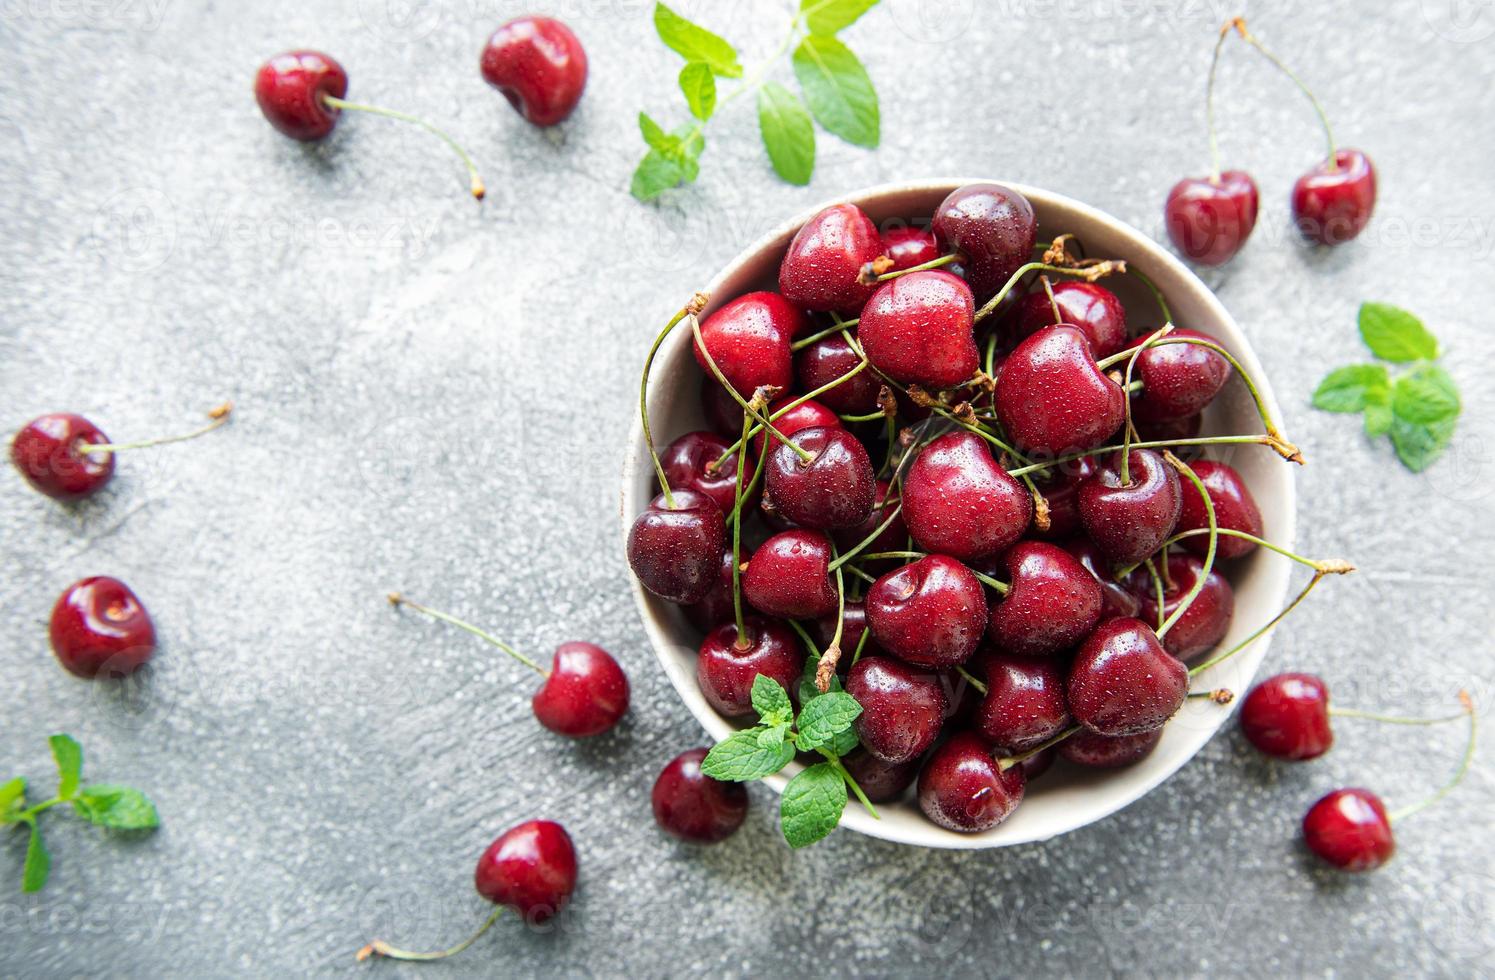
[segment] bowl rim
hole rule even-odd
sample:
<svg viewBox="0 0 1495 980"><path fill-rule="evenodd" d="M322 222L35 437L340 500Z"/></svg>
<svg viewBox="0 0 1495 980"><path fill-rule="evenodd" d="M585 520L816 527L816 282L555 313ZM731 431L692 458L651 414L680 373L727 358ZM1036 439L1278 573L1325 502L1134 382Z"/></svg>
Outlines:
<svg viewBox="0 0 1495 980"><path fill-rule="evenodd" d="M766 250L779 247L814 215L830 206L848 203L859 205L893 195L948 193L959 187L977 183L998 183L1016 191L1038 205L1074 211L1127 241L1129 265L1143 257L1151 267L1166 269L1192 296L1229 337L1232 353L1254 378L1263 402L1276 420L1283 416L1270 382L1243 330L1211 289L1184 262L1146 234L1115 216L1068 196L1020 182L988 177L936 177L874 185L818 202L775 225L730 259L702 290L716 306L720 288ZM1145 779L1118 793L1099 811L1061 826L1025 833L996 834L1005 824L974 834L956 833L930 823L917 841L873 817L852 800L840 825L868 836L908 846L944 849L977 850L1045 841L1105 819L1155 789L1191 761L1234 713L1234 706L1220 712L1213 725L1199 725L1186 733L1192 742L1176 761L1161 765ZM654 653L676 693L714 741L725 737L737 727L715 713L697 689L684 689L675 676L669 650L676 646L667 633L668 626L650 605L654 600L630 571L629 586ZM628 530L645 503L634 488L641 467L651 470L639 415L635 409L624 454L620 506L620 524L625 552ZM1238 704L1270 646L1274 631L1270 630L1230 662L1199 676L1207 680L1228 666L1233 672ZM1297 515L1295 474L1287 472L1280 529L1273 542L1291 551L1295 548ZM689 341L685 333L677 330L659 347L656 366ZM779 794L800 765L797 761L779 773L761 780ZM1272 603L1280 609L1287 595L1288 573L1279 574ZM658 370L651 374L647 388L651 403L662 384Z"/></svg>

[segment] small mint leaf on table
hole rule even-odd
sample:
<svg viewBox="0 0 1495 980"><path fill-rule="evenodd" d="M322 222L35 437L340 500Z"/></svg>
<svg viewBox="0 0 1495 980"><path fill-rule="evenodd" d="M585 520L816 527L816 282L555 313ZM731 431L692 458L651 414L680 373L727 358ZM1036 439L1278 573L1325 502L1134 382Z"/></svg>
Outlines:
<svg viewBox="0 0 1495 980"><path fill-rule="evenodd" d="M143 793L131 787L109 784L95 784L83 788L73 803L75 810L94 824L112 829L135 830L155 828L159 825L159 817L153 804Z"/></svg>
<svg viewBox="0 0 1495 980"><path fill-rule="evenodd" d="M1367 436L1380 436L1389 433L1392 422L1391 390L1388 388L1383 390L1379 389L1374 392L1368 392L1364 409L1364 422Z"/></svg>
<svg viewBox="0 0 1495 980"><path fill-rule="evenodd" d="M783 739L776 748L764 748L759 742L763 727L756 727L735 732L712 748L701 762L701 772L719 781L745 782L763 778L784 768L794 758L794 745Z"/></svg>
<svg viewBox="0 0 1495 980"><path fill-rule="evenodd" d="M14 822L14 815L25 808L25 796L26 780L20 776L0 785L0 821L7 822Z"/></svg>
<svg viewBox="0 0 1495 980"><path fill-rule="evenodd" d="M833 37L811 34L802 39L792 54L792 65L812 115L827 131L855 145L875 148L880 140L880 113L877 95L870 79L861 63L846 45Z"/></svg>
<svg viewBox="0 0 1495 980"><path fill-rule="evenodd" d="M809 115L794 94L778 83L770 81L765 83L758 91L758 118L761 137L775 171L785 181L800 186L808 184L813 173L816 150L813 124Z"/></svg>
<svg viewBox="0 0 1495 980"><path fill-rule="evenodd" d="M656 150L665 155L679 152L681 142L678 138L666 133L661 126L646 113L641 111L638 117L638 121L641 134L646 144L652 149Z"/></svg>
<svg viewBox="0 0 1495 980"><path fill-rule="evenodd" d="M1360 306L1358 320L1361 337L1374 354L1385 360L1399 363L1435 359L1438 355L1439 349L1437 341L1416 316L1405 310L1384 303L1366 302Z"/></svg>
<svg viewBox="0 0 1495 980"><path fill-rule="evenodd" d="M1313 394L1312 401L1314 407L1331 412L1358 412L1364 410L1370 398L1377 397L1374 393L1388 394L1392 386L1385 366L1375 364L1363 364L1339 368L1325 377Z"/></svg>
<svg viewBox="0 0 1495 980"><path fill-rule="evenodd" d="M703 62L690 62L682 68L679 77L679 84L692 115L703 122L710 119L716 107L717 93L715 78L709 66Z"/></svg>
<svg viewBox="0 0 1495 980"><path fill-rule="evenodd" d="M808 767L793 777L785 788L780 805L781 831L791 847L800 848L821 840L837 826L848 799L848 791L842 776L831 763L825 762Z"/></svg>
<svg viewBox="0 0 1495 980"><path fill-rule="evenodd" d="M50 856L44 844L40 829L33 819L30 823L30 834L24 862L22 880L22 892L33 893L41 890L47 882L50 871Z"/></svg>
<svg viewBox="0 0 1495 980"><path fill-rule="evenodd" d="M640 162L631 179L630 193L640 201L652 201L665 191L679 186L685 178L685 172L680 164L668 158L658 150L652 148Z"/></svg>
<svg viewBox="0 0 1495 980"><path fill-rule="evenodd" d="M740 78L743 73L736 49L723 38L681 16L662 3L656 3L653 14L654 25L661 40L688 61L705 63L717 76Z"/></svg>
<svg viewBox="0 0 1495 980"><path fill-rule="evenodd" d="M1421 472L1441 454L1453 435L1457 419L1452 417L1429 423L1411 422L1394 415L1389 429L1391 440L1399 458L1407 468L1415 472Z"/></svg>
<svg viewBox="0 0 1495 980"><path fill-rule="evenodd" d="M769 725L790 724L793 720L793 706L787 693L782 686L772 679L761 674L755 676L751 690L751 701L754 708L759 714L764 724Z"/></svg>
<svg viewBox="0 0 1495 980"><path fill-rule="evenodd" d="M1459 416L1461 409L1461 400L1456 384L1448 373L1436 365L1425 364L1415 367L1397 379L1392 392L1392 409L1396 418L1409 423L1426 424L1441 422Z"/></svg>
<svg viewBox="0 0 1495 980"><path fill-rule="evenodd" d="M854 698L843 692L828 692L805 702L798 719L798 747L805 751L818 749L829 745L838 734L848 731L862 710Z"/></svg>
<svg viewBox="0 0 1495 980"><path fill-rule="evenodd" d="M880 0L802 0L800 9L810 33L820 35L833 35L851 25L865 13L877 4Z"/></svg>
<svg viewBox="0 0 1495 980"><path fill-rule="evenodd" d="M71 799L77 791L81 775L82 763L82 749L78 742L66 734L57 734L49 737L49 742L58 771L59 781L57 796L64 800Z"/></svg>

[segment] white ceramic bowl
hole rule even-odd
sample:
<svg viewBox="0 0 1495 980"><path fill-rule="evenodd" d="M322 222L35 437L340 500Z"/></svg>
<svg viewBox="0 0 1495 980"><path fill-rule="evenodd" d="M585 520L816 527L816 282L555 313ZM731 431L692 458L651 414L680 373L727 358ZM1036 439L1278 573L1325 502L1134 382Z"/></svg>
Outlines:
<svg viewBox="0 0 1495 980"><path fill-rule="evenodd" d="M1115 771L1086 770L1061 761L1033 785L1013 816L998 826L980 834L959 834L939 827L924 818L910 792L901 802L879 805L879 820L851 801L841 826L876 837L917 846L980 849L1048 839L1103 818L1147 793L1187 762L1228 718L1231 709L1192 699L1168 725L1156 750L1139 764ZM1037 213L1040 241L1065 231L1078 235L1089 255L1123 259L1146 274L1165 294L1176 322L1220 339L1255 379L1274 417L1281 418L1271 387L1242 331L1210 290L1178 260L1146 236L1109 215L1068 198L1030 186L1002 181L1027 196ZM819 204L791 218L740 253L703 290L712 298L706 313L737 296L756 289L775 289L780 259L797 228L826 205L855 202L878 224L893 218L925 223L949 191L978 179L935 179L875 187ZM674 606L647 593L634 578L632 586L643 622L659 660L688 708L716 741L737 727L716 714L698 690L694 665L700 637ZM700 371L690 351L690 333L682 324L664 344L655 362L649 388L651 422L659 447L687 431L705 428L699 404ZM1258 548L1252 557L1220 565L1234 586L1236 607L1232 628L1219 649L1227 649L1274 616L1285 603L1291 563ZM1226 459L1243 474L1261 509L1266 537L1291 549L1295 534L1295 491L1291 467L1266 447L1244 446L1210 456ZM622 499L623 533L654 495L654 473L636 420L626 454ZM1262 431L1251 401L1240 381L1234 379L1205 413L1205 433L1252 433ZM1243 696L1268 646L1265 639L1194 680L1193 689L1226 687ZM1161 324L1154 302L1133 276L1112 276L1104 282L1125 301L1133 331ZM799 766L795 765L766 781L778 792ZM683 301L702 284L682 282L674 300Z"/></svg>

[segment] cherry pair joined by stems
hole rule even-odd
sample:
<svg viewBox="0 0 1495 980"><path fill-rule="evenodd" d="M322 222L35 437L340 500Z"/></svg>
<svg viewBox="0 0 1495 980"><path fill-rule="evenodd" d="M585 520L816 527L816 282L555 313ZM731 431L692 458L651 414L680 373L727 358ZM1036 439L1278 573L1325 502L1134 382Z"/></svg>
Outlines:
<svg viewBox="0 0 1495 980"><path fill-rule="evenodd" d="M1406 725L1432 725L1460 719L1463 713L1441 718L1414 718L1331 706L1328 685L1316 675L1292 672L1272 676L1255 686L1243 700L1239 717L1240 726L1248 741L1263 754L1286 761L1302 761L1318 758L1330 749L1334 741L1331 723L1334 716Z"/></svg>

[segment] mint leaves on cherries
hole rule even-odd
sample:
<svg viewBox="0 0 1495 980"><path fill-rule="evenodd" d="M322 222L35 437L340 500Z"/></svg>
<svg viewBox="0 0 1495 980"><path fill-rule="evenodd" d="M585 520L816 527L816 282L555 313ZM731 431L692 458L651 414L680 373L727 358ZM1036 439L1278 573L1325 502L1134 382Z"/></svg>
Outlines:
<svg viewBox="0 0 1495 980"><path fill-rule="evenodd" d="M774 171L789 184L804 185L810 181L815 163L815 131L812 119L828 132L856 145L875 149L880 139L880 111L876 91L860 60L836 35L877 4L879 0L802 0L783 41L770 58L749 73L744 70L735 47L725 39L683 17L661 2L655 4L653 22L662 43L687 60L677 80L691 120L668 130L645 112L639 113L639 128L649 149L633 173L630 192L641 201L653 200L666 190L696 181L705 144L704 128L714 115L741 95L756 92L760 134ZM792 47L791 63L801 96L765 76ZM724 95L718 92L718 78L735 83Z"/></svg>
<svg viewBox="0 0 1495 980"><path fill-rule="evenodd" d="M40 814L61 803L71 803L75 811L93 824L113 830L148 830L159 825L158 815L151 801L141 792L130 787L112 784L81 785L82 748L70 735L58 734L50 737L49 741L58 772L58 789L52 798L28 807L25 795L27 781L20 776L0 785L0 825L25 824L30 831L23 869L22 892L37 892L46 884L50 870L50 856L44 844L38 820Z"/></svg>
<svg viewBox="0 0 1495 980"><path fill-rule="evenodd" d="M1358 317L1361 337L1375 356L1383 361L1412 366L1394 376L1382 363L1357 364L1337 369L1324 378L1313 395L1313 406L1330 412L1363 413L1366 431L1371 436L1389 435L1399 459L1413 472L1421 472L1440 455L1453 435L1462 407L1459 391L1451 376L1435 362L1441 352L1437 341L1417 317L1407 311L1385 304L1369 302L1362 304Z"/></svg>

